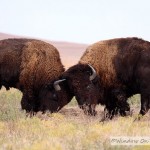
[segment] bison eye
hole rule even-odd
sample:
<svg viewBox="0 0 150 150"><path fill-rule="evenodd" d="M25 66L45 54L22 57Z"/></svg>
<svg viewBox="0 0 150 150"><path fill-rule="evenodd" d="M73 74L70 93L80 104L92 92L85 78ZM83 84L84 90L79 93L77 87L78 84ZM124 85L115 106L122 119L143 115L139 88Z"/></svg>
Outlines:
<svg viewBox="0 0 150 150"><path fill-rule="evenodd" d="M89 85L85 88L90 89L91 86Z"/></svg>
<svg viewBox="0 0 150 150"><path fill-rule="evenodd" d="M57 101L57 96L54 92L53 96L53 100Z"/></svg>
<svg viewBox="0 0 150 150"><path fill-rule="evenodd" d="M89 71L87 71L87 74L89 75L93 74Z"/></svg>

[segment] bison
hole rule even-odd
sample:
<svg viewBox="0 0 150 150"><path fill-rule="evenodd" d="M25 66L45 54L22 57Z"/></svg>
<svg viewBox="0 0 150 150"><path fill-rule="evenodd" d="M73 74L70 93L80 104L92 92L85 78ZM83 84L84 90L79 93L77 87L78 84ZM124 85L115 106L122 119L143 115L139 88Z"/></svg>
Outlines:
<svg viewBox="0 0 150 150"><path fill-rule="evenodd" d="M108 110L109 118L112 118L119 111L122 116L126 116L126 111L129 111L130 109L127 98L135 94L140 93L141 95L141 107L140 114L145 115L148 111L150 107L150 54L150 42L134 37L132 38L124 38L112 39L98 42L91 45L87 49L81 58L78 64L71 67L66 71L62 74L62 79L66 79L63 84L67 83L69 88L71 92L75 95L79 105L87 112L94 115L96 114L95 109L96 104L100 104L105 105L106 110Z"/></svg>
<svg viewBox="0 0 150 150"><path fill-rule="evenodd" d="M48 84L58 78L64 71L64 67L61 62L58 50L55 47L48 43L44 42L40 40L30 39L24 39L6 39L0 41L0 89L3 85L8 91L10 87L16 88L23 92L23 96L21 102L22 109L24 109L28 112L33 112L50 110L52 112L57 111L67 103L70 99L66 102L58 101L53 99L46 101L47 99L43 97L48 95L46 95L44 93L46 89L49 89ZM53 86L57 91L57 88L62 81L54 82Z"/></svg>

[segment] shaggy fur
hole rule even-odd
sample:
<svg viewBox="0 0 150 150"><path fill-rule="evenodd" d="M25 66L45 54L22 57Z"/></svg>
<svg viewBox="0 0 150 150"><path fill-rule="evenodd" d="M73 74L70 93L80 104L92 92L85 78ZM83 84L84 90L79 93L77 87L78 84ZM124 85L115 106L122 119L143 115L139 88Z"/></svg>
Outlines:
<svg viewBox="0 0 150 150"><path fill-rule="evenodd" d="M55 47L45 42L39 40L29 39L8 39L4 40L0 40L0 86L5 86L7 90L11 87L17 88L23 92L22 102L21 100L22 109L24 109L27 111L38 111L38 102L41 100L38 100L38 95L40 90L49 82L53 80L58 78L64 71L64 68L61 62L60 58L59 53Z"/></svg>
<svg viewBox="0 0 150 150"><path fill-rule="evenodd" d="M125 115L125 111L129 110L129 106L127 102L127 98L137 93L141 93L141 109L140 114L144 115L150 107L150 77L149 79L150 73L150 43L141 39L135 38L121 38L119 39L114 39L103 41L98 42L88 47L87 49L81 58L78 64L70 68L64 73L64 77L68 79L68 82L70 87L77 97L78 103L86 104L90 105L96 102L98 103L105 104L107 109L109 110L109 114L113 109L113 116L117 107L122 115ZM84 68L88 70L89 66L87 64L92 65L96 70L99 81L95 83L91 82L89 79L90 74L88 73L89 71L86 72ZM90 85L90 89L87 90L88 85ZM101 94L98 94L98 90ZM77 85L75 84L80 83Z"/></svg>
<svg viewBox="0 0 150 150"><path fill-rule="evenodd" d="M80 108L84 109L84 111L86 114L95 115L96 113L94 109L96 104L99 102L96 102L100 99L102 99L102 92L100 92L99 85L99 80L97 76L93 81L90 81L89 78L92 73L91 70L88 65L84 64L78 64L71 67L66 71L63 74L63 78L65 78L68 84L70 91L72 91L76 98L80 107ZM88 105L91 104L91 106L87 107L85 106Z"/></svg>
<svg viewBox="0 0 150 150"><path fill-rule="evenodd" d="M60 82L59 85L61 88L61 90L57 91L56 91L54 87L54 82L57 80L55 80L49 83L43 88L39 94L39 99L40 99L42 103L41 102L40 107L39 109L44 112L46 110L51 110L51 112L55 112L52 110L55 110L59 111L62 107L69 103L73 97L73 94L70 90L66 81Z"/></svg>

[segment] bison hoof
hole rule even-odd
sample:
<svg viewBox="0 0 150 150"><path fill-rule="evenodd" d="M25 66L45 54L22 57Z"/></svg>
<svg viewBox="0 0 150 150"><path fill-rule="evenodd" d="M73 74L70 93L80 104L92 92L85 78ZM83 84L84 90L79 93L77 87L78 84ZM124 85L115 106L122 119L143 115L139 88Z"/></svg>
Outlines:
<svg viewBox="0 0 150 150"><path fill-rule="evenodd" d="M90 111L90 115L95 116L97 115L97 113L95 110L91 112Z"/></svg>
<svg viewBox="0 0 150 150"><path fill-rule="evenodd" d="M36 115L36 112L32 111L26 111L26 117L30 117L30 118Z"/></svg>

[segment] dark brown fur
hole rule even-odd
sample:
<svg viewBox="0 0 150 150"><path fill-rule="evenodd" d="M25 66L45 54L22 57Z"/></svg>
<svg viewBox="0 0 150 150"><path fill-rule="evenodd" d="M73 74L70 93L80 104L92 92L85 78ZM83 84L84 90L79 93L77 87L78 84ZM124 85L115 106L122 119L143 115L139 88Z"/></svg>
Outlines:
<svg viewBox="0 0 150 150"><path fill-rule="evenodd" d="M42 103L41 102L40 107L39 109L44 112L46 111L44 110L51 110L51 112L53 112L57 110L58 111L64 106L70 102L73 97L73 93L70 90L66 81L64 81L60 83L59 84L60 88L61 86L61 90L57 91L56 91L54 87L54 82L57 80L55 80L49 83L40 91L39 95L39 99L40 99Z"/></svg>
<svg viewBox="0 0 150 150"><path fill-rule="evenodd" d="M107 108L110 112L118 107L121 111L122 115L125 115L125 110L130 110L127 102L127 98L137 93L141 93L141 109L140 114L144 115L150 107L150 77L149 79L150 73L150 42L141 39L135 38L121 38L119 39L115 39L103 41L98 42L88 47L86 51L81 58L78 64L68 69L64 74L64 78L67 78L70 87L76 96L79 104L82 103L82 105L89 104L87 105L98 103L105 104ZM89 79L90 74L88 70L89 66L87 64L91 65L96 69L98 81L93 83ZM90 85L89 90L87 87Z"/></svg>
<svg viewBox="0 0 150 150"><path fill-rule="evenodd" d="M7 39L5 40L1 40L0 43L0 87L5 86L7 90L11 87L17 88L23 92L23 96L21 102L22 108L26 110L27 111L38 111L39 109L38 103L39 103L38 95L41 89L49 82L53 80L58 78L64 71L64 68L61 62L58 50L53 46L45 42L39 40L29 39Z"/></svg>

